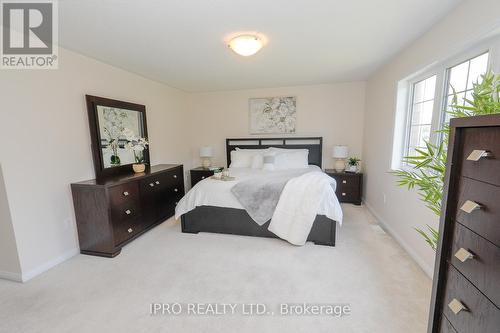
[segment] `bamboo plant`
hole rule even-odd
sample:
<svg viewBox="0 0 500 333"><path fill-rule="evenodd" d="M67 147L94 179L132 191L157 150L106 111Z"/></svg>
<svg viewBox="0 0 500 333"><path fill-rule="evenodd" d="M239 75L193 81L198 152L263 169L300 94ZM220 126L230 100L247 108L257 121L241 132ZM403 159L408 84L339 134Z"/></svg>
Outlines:
<svg viewBox="0 0 500 333"><path fill-rule="evenodd" d="M440 131L443 139L437 146L427 141L425 149L416 149L416 155L404 157L403 161L412 167L408 170L397 170L394 173L398 179L398 185L417 190L420 197L427 207L439 217L441 213L441 206L444 187L444 180L446 167L447 153L446 147L448 143L449 133L449 125L446 123ZM445 111L453 118L460 117L469 117L473 116L500 113L500 104L499 100L500 84L500 75L490 71L482 75L478 82L473 83L472 100L466 99L464 105L460 105L455 91L452 86L453 97L449 106L450 110ZM439 234L438 230L426 223L426 230L418 228L414 228L434 250L436 250Z"/></svg>

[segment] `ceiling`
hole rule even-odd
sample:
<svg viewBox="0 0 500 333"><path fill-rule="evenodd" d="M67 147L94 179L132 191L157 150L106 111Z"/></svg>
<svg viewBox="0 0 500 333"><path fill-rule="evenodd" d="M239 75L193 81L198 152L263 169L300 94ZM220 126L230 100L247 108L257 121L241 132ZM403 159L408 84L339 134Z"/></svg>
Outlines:
<svg viewBox="0 0 500 333"><path fill-rule="evenodd" d="M193 92L272 87L363 80L404 47L421 35L457 5L460 0L248 0L61 0L59 4L59 42L63 47L183 90ZM230 35L239 32L257 32L266 35L267 44L259 53L249 58L236 55L224 43Z"/></svg>

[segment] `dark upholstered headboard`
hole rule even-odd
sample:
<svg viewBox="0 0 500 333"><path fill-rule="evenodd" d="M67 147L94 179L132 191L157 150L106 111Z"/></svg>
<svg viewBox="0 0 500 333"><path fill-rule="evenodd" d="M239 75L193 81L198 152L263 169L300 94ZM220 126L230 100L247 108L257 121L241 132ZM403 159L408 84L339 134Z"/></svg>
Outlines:
<svg viewBox="0 0 500 333"><path fill-rule="evenodd" d="M322 137L289 137L287 138L242 138L226 139L227 166L231 165L231 157L230 152L236 148L245 149L263 149L271 147L294 149L309 149L308 161L310 165L318 165L321 169L322 163Z"/></svg>

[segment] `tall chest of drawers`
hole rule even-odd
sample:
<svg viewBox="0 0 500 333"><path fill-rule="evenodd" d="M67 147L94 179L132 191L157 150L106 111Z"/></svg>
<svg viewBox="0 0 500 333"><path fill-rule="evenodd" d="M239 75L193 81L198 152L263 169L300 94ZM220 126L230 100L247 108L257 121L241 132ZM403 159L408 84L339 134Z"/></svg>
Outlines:
<svg viewBox="0 0 500 333"><path fill-rule="evenodd" d="M428 332L479 333L500 333L500 327L500 114L467 118L452 119L451 126L446 181L440 225L440 237L437 249Z"/></svg>
<svg viewBox="0 0 500 333"><path fill-rule="evenodd" d="M119 254L123 246L148 230L174 215L176 204L184 194L183 165L157 165L146 169L144 173L137 174L133 173L109 177L99 180L90 180L71 184L80 248L81 253L100 256L113 257Z"/></svg>

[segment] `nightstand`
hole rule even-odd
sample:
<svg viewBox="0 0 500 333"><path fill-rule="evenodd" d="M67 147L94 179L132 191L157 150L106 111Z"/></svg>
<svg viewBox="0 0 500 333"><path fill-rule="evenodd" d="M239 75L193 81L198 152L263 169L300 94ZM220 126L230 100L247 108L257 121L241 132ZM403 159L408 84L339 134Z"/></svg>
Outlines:
<svg viewBox="0 0 500 333"><path fill-rule="evenodd" d="M202 167L198 167L190 170L191 182L191 187L194 187L196 183L197 183L202 180L211 176L214 174L214 170L212 170L206 169ZM219 168L222 169L224 168Z"/></svg>
<svg viewBox="0 0 500 333"><path fill-rule="evenodd" d="M340 202L347 203L352 203L357 205L361 205L362 189L363 173L357 173L337 172L332 169L326 169L324 172L335 179L337 183L336 194Z"/></svg>

